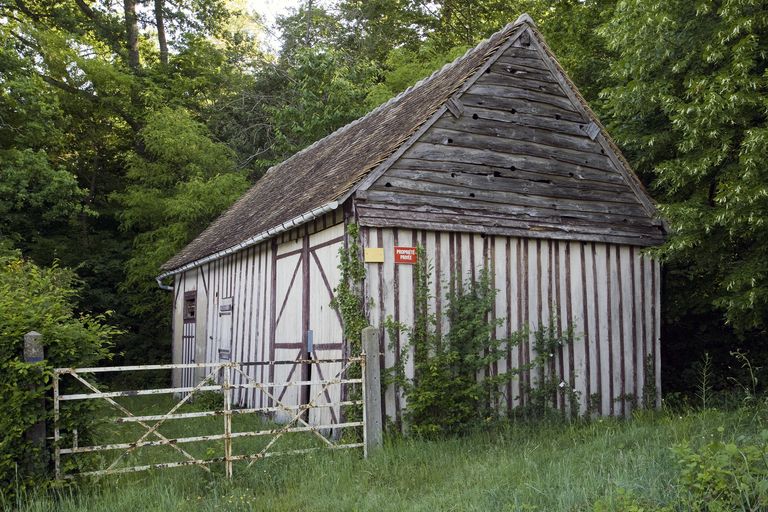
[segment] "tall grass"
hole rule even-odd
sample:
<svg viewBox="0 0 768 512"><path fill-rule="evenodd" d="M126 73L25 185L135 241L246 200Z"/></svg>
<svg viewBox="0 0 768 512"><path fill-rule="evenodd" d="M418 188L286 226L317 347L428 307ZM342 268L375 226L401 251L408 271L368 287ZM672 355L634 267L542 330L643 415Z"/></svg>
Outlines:
<svg viewBox="0 0 768 512"><path fill-rule="evenodd" d="M611 511L628 493L656 506L672 502L678 491L674 484L679 470L671 446L684 442L699 446L718 436L733 437L758 431L765 423L765 410L744 409L729 412L711 410L681 414L663 413L640 413L631 421L605 419L573 424L515 424L455 440L425 441L414 439L388 439L385 448L366 461L357 450L341 452L316 452L311 455L265 459L246 469L246 464L235 465L235 478L230 482L223 478L223 469L215 466L211 474L193 467L110 477L39 495L28 495L19 503L21 511L56 511L225 510L369 510L373 511L402 510L534 510L551 511L592 510L596 501Z"/></svg>

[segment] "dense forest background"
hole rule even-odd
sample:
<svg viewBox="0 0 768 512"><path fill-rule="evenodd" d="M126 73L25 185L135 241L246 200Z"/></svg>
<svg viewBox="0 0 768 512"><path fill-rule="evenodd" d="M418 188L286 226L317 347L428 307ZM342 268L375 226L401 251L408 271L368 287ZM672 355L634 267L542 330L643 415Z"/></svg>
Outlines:
<svg viewBox="0 0 768 512"><path fill-rule="evenodd" d="M556 55L614 137L658 202L670 226L670 241L657 254L663 258L663 367L665 391L689 391L697 361L709 352L725 387L733 350L744 350L759 367L767 359L768 291L768 6L766 1L614 0L341 0L319 4L308 0L278 21L279 54L269 53L260 42L268 27L234 0L0 0L0 252L18 251L40 267L69 266L81 282L75 309L90 316L111 312L110 321L124 332L116 340L117 362L148 363L170 359L170 295L154 283L160 265L194 237L272 165L372 109L526 12L536 21Z"/></svg>

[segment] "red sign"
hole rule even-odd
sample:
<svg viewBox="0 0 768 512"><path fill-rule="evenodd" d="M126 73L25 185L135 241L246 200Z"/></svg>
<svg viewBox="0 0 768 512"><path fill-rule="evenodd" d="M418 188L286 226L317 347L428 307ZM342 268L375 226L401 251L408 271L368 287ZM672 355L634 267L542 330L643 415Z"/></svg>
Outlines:
<svg viewBox="0 0 768 512"><path fill-rule="evenodd" d="M417 249L414 247L408 247L394 246L395 264L413 264L417 263Z"/></svg>

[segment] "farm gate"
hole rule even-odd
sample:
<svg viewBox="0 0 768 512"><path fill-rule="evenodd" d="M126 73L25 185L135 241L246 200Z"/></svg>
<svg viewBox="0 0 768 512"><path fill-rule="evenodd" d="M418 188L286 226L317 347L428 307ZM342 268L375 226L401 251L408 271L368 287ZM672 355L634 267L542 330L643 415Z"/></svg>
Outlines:
<svg viewBox="0 0 768 512"><path fill-rule="evenodd" d="M232 478L234 462L247 460L249 468L254 462L268 457L302 454L325 449L335 450L362 448L366 457L369 448L380 444L381 432L380 405L376 399L379 391L366 393L367 380L378 388L378 349L366 355L341 359L314 359L298 362L311 365L332 364L341 369L329 378L261 383L250 377L246 367L253 365L295 365L297 361L193 363L81 368L56 368L53 377L54 461L56 479L70 479L80 476L98 476L195 465L209 472L211 464L224 463L226 477ZM79 446L77 431L65 432L62 428L62 406L70 402L102 400L122 415L109 419L114 424L130 424L140 426L140 435L124 442ZM94 374L164 370L194 371L202 368L207 376L194 386L115 391L102 389L94 380ZM169 423L207 417L222 417L220 433L193 436L169 437L160 432L160 427ZM135 397L144 395L166 395L172 397L172 406L163 414L134 414L126 404L118 402L123 397ZM177 452L176 460L138 464L126 463L127 456L140 448L166 446ZM272 399L267 407L233 408L233 390L255 388ZM223 405L220 409L184 411L183 407L204 391L220 391L223 396ZM320 440L319 446L281 450L276 450L275 445L285 434L305 432ZM115 457L102 458L101 468L69 471L75 464L65 464L66 459L82 454L106 453L117 453ZM247 415L257 418L278 417L280 422L267 428L233 431L233 417L243 417ZM363 414L343 416L322 424L313 424L311 411L328 407L349 410L354 407ZM209 447L212 441L223 442L223 455L214 457L193 456L185 447L194 443L206 443ZM233 440L257 437L267 438L266 444L242 453L233 453ZM287 388L312 391L304 404L287 403L279 398ZM333 393L350 399L331 401L317 400L332 387L359 386L359 393ZM86 391L61 393L65 379L70 380ZM341 430L362 427L362 435L345 441ZM368 345L378 347L378 339L370 339ZM360 376L351 376L349 371L356 367ZM66 438L69 446L61 446Z"/></svg>

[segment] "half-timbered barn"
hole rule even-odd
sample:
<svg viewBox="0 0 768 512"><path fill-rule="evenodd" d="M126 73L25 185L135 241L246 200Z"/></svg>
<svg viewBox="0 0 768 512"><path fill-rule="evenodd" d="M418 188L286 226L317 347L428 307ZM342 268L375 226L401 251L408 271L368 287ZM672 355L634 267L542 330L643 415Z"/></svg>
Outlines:
<svg viewBox="0 0 768 512"><path fill-rule="evenodd" d="M274 167L196 239L164 265L160 279L173 278L173 362L262 361L339 358L345 355L340 315L329 305L339 280L338 251L347 244L348 225L359 225L363 247L382 249L384 256L366 264L365 290L369 324L381 327L383 363L392 367L402 340L390 340L382 325L388 316L407 324L414 318L413 265L394 248L422 246L432 264L433 310L439 317L445 306L445 284L451 275L475 276L483 266L491 269L497 293L493 315L504 320L495 333L500 338L527 326L534 330L554 314L563 329L572 324L577 339L554 357L562 376L580 392L583 411L590 396L600 415L623 415L651 389L660 394L659 267L642 249L663 243L665 230L645 189L547 46L529 17L524 15L452 63L356 121L340 129ZM267 383L326 378L338 368L331 365L249 366L251 378ZM530 359L532 347L524 344L508 349L507 357L496 364L499 372ZM385 415L396 420L406 405L400 391L391 387L384 392ZM526 403L525 374L505 388L504 401L510 407ZM243 405L267 406L272 399L254 389L240 390L235 398ZM308 396L299 388L274 388L283 403L301 404ZM191 371L177 373L175 383L189 385L201 375ZM325 408L330 417L310 417L310 421L334 420L338 409ZM322 399L337 401L338 389Z"/></svg>

